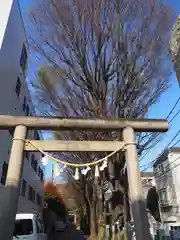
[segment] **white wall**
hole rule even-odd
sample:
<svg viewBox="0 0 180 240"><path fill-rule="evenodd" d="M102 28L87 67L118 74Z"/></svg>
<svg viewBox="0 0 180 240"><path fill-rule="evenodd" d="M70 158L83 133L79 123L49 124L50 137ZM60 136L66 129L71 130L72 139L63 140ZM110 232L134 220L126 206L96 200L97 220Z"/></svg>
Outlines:
<svg viewBox="0 0 180 240"><path fill-rule="evenodd" d="M161 189L165 189L167 194L167 198L169 207L166 207L162 208L161 206L161 215L164 220L175 216L179 221L180 217L180 213L179 209L180 205L180 153L178 153L170 152L168 155L167 160L160 164L163 164L163 172L161 172L155 173L155 175L157 191L158 193Z"/></svg>
<svg viewBox="0 0 180 240"><path fill-rule="evenodd" d="M17 0L12 1L8 0L0 0L0 114L19 115L23 115L25 114L22 109L24 98L25 95L29 99L29 94L24 75L20 65L20 60L23 44L25 44L27 49L26 39L18 2ZM43 183L33 169L32 169L30 160L24 159L24 164L22 178L26 180L28 185L30 185L43 196ZM8 162L10 150L11 149L12 137L8 130L0 131L0 178L2 171L3 163L4 161ZM28 192L26 192L26 197L20 197L18 207L20 211L30 210L32 208L38 208L37 205L28 200ZM17 96L15 91L17 79L19 77L21 81L21 86L20 97ZM41 154L37 153L36 154L35 158L39 160ZM29 159L32 157L30 153ZM33 134L30 131L29 135ZM10 9L12 4L12 8L10 12Z"/></svg>
<svg viewBox="0 0 180 240"><path fill-rule="evenodd" d="M10 10L12 6L13 0L4 0L6 1L1 0L0 3L0 47L1 49L2 40L3 42L4 35L6 28L10 12Z"/></svg>
<svg viewBox="0 0 180 240"><path fill-rule="evenodd" d="M180 151L179 153L175 152L171 152L173 153L170 153L168 157L169 161L172 174L173 181L171 181L172 185L172 190L173 188L175 192L175 196L172 196L172 202L176 203L180 208Z"/></svg>
<svg viewBox="0 0 180 240"><path fill-rule="evenodd" d="M159 191L163 189L166 189L167 195L167 199L169 203L172 203L172 199L174 191L173 184L172 174L169 170L169 166L170 166L168 157L167 160L160 164L164 165L163 166L163 171L159 171L156 173L155 174L156 183L157 191Z"/></svg>

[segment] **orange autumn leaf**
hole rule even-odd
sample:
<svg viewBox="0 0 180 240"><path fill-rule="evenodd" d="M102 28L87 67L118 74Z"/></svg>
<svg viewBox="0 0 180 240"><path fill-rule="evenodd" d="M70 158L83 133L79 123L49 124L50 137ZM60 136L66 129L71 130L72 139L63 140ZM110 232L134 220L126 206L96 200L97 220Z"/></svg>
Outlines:
<svg viewBox="0 0 180 240"><path fill-rule="evenodd" d="M55 197L57 197L60 203L66 206L66 205L62 197L59 193L57 189L56 185L51 182L49 182L45 184L44 188L45 194L52 195Z"/></svg>

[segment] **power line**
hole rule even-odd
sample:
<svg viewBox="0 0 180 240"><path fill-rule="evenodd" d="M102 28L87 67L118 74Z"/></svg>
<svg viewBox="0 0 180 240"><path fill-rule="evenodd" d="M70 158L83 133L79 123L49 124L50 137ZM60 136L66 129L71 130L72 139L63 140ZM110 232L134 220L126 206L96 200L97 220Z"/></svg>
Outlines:
<svg viewBox="0 0 180 240"><path fill-rule="evenodd" d="M168 120L168 119L173 112L177 105L180 101L180 97L179 97L173 106L168 115L167 115L165 119ZM169 124L172 123L175 118L179 115L180 111L180 108L178 111L172 118L169 122ZM149 151L145 153L140 160L141 162L145 157L145 156L151 151ZM160 139L151 147L155 147L158 143L162 141L162 139ZM161 134L157 134L157 138L159 135Z"/></svg>
<svg viewBox="0 0 180 240"><path fill-rule="evenodd" d="M172 113L179 102L180 101L180 97L179 97L171 110L167 116L166 119L168 119Z"/></svg>
<svg viewBox="0 0 180 240"><path fill-rule="evenodd" d="M140 167L146 167L146 168L142 170L145 171L149 168L152 167L152 166L156 161L162 154L169 146L180 133L180 129L178 132L168 144L164 149L162 152L161 150L161 152L158 156L157 158L146 164ZM171 146L169 150L173 148L176 144L180 142L180 139L178 139L173 146Z"/></svg>
<svg viewBox="0 0 180 240"><path fill-rule="evenodd" d="M157 172L154 176L156 180L157 179L164 175L164 174L169 172L175 168L180 165L180 163L174 166L175 167L170 168L167 170L162 172L162 174L158 175L158 174ZM180 157L177 158L168 165L171 165L177 161L179 158L180 160ZM146 182L151 182L152 180L152 179L148 181ZM157 177L156 178L156 176L157 176Z"/></svg>
<svg viewBox="0 0 180 240"><path fill-rule="evenodd" d="M179 130L174 136L164 149L163 151L162 150L160 154L159 154L157 158L150 162L140 167L145 167L147 165L146 169L142 170L145 171L150 167L150 164L152 168L152 166L159 157L161 156L162 152L163 152L167 149L176 138L180 133L180 128ZM170 150L172 148L180 142L180 139L179 139L171 146Z"/></svg>
<svg viewBox="0 0 180 240"><path fill-rule="evenodd" d="M171 144L176 138L180 133L180 128L179 130L168 144L166 148L170 145L171 145ZM175 143L172 147L176 145Z"/></svg>
<svg viewBox="0 0 180 240"><path fill-rule="evenodd" d="M167 147L168 149L168 147L175 139L180 133L180 128L179 130L168 144L164 149L164 151ZM139 160L142 161L144 158L150 151L146 152L146 154L142 157L143 158ZM154 147L160 142L161 142L162 139L158 141L153 147ZM172 147L177 144L180 140L178 140ZM180 114L180 109L179 112ZM163 152L162 150L161 152ZM160 154L161 154L161 153L160 152Z"/></svg>
<svg viewBox="0 0 180 240"><path fill-rule="evenodd" d="M169 113L165 119L167 120L170 116L174 110L180 100L180 96ZM178 111L172 118L169 122L169 123L173 123L171 122L179 115L180 111L180 108ZM160 139L155 143L154 144L152 147L153 148L159 143L163 140L161 139ZM145 156L151 151L149 151L145 153L140 160L141 162L145 157ZM157 135L157 138L160 134L159 132Z"/></svg>
<svg viewBox="0 0 180 240"><path fill-rule="evenodd" d="M170 124L179 114L180 112L180 108L178 111L168 123Z"/></svg>

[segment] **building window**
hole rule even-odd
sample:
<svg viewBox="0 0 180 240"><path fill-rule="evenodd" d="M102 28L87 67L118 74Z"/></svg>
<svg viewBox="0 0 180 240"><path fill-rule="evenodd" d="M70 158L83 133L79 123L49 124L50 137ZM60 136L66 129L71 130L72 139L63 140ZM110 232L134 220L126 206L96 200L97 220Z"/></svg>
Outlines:
<svg viewBox="0 0 180 240"><path fill-rule="evenodd" d="M40 178L41 174L41 169L39 165L38 170L38 175Z"/></svg>
<svg viewBox="0 0 180 240"><path fill-rule="evenodd" d="M32 154L31 157L31 165L35 172L37 173L38 169L38 164L36 160L35 159L34 154Z"/></svg>
<svg viewBox="0 0 180 240"><path fill-rule="evenodd" d="M168 202L167 194L166 189L161 189L158 193L160 204L167 204Z"/></svg>
<svg viewBox="0 0 180 240"><path fill-rule="evenodd" d="M41 173L40 178L42 182L44 179L44 174L42 170L41 169Z"/></svg>
<svg viewBox="0 0 180 240"><path fill-rule="evenodd" d="M31 165L34 170L35 170L35 166L36 162L35 164L35 158L33 153L31 156Z"/></svg>
<svg viewBox="0 0 180 240"><path fill-rule="evenodd" d="M25 151L25 157L28 161L29 159L29 152Z"/></svg>
<svg viewBox="0 0 180 240"><path fill-rule="evenodd" d="M33 189L30 185L29 187L28 198L30 201L33 201Z"/></svg>
<svg viewBox="0 0 180 240"><path fill-rule="evenodd" d="M23 196L25 196L26 192L26 188L27 182L23 179L22 183L21 194Z"/></svg>
<svg viewBox="0 0 180 240"><path fill-rule="evenodd" d="M35 196L36 194L34 188L32 191L32 201L35 202Z"/></svg>
<svg viewBox="0 0 180 240"><path fill-rule="evenodd" d="M164 166L165 165L161 164L160 163L159 168L160 173L164 173Z"/></svg>
<svg viewBox="0 0 180 240"><path fill-rule="evenodd" d="M170 164L168 163L166 163L165 168L165 172L170 171Z"/></svg>
<svg viewBox="0 0 180 240"><path fill-rule="evenodd" d="M44 175L43 171L39 166L38 171L38 175L40 178L42 182L44 179Z"/></svg>
<svg viewBox="0 0 180 240"><path fill-rule="evenodd" d="M35 130L34 133L34 140L40 140L39 134L38 131Z"/></svg>
<svg viewBox="0 0 180 240"><path fill-rule="evenodd" d="M38 165L36 159L34 162L34 170L37 174Z"/></svg>
<svg viewBox="0 0 180 240"><path fill-rule="evenodd" d="M4 162L3 165L2 173L1 180L1 184L5 185L7 174L8 167L8 163L6 162Z"/></svg>
<svg viewBox="0 0 180 240"><path fill-rule="evenodd" d="M19 76L17 79L16 85L16 89L15 90L18 97L19 97L21 88L21 82Z"/></svg>
<svg viewBox="0 0 180 240"><path fill-rule="evenodd" d="M26 116L29 116L30 114L30 110L28 105L27 103L25 112Z"/></svg>
<svg viewBox="0 0 180 240"><path fill-rule="evenodd" d="M28 58L27 51L24 43L23 45L20 61L20 65L22 69L22 70L24 74L26 70L27 60L27 56Z"/></svg>
<svg viewBox="0 0 180 240"><path fill-rule="evenodd" d="M42 197L38 194L40 193L37 193L36 198L36 202L40 207L42 203Z"/></svg>
<svg viewBox="0 0 180 240"><path fill-rule="evenodd" d="M23 107L22 108L24 113L26 110L26 97L25 95L23 102Z"/></svg>
<svg viewBox="0 0 180 240"><path fill-rule="evenodd" d="M32 154L31 157L31 165L34 170L34 160L35 162L34 154Z"/></svg>

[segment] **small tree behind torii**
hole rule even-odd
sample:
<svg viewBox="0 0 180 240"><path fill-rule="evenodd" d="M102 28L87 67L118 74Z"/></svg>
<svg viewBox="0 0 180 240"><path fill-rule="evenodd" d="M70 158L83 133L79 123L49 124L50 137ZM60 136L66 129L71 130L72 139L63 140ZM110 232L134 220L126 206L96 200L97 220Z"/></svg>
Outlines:
<svg viewBox="0 0 180 240"><path fill-rule="evenodd" d="M67 214L67 208L65 203L62 197L58 191L56 185L50 182L46 183L44 188L45 194L45 200L48 205L48 209L49 208L56 213L60 217L65 219Z"/></svg>

